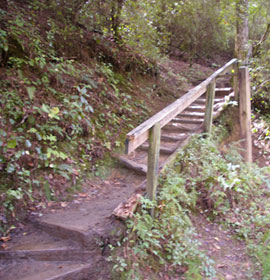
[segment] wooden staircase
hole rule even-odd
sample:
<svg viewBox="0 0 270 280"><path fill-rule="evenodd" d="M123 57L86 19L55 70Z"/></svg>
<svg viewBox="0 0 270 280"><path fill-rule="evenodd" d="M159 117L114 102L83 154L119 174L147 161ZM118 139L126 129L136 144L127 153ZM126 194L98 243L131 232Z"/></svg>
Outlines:
<svg viewBox="0 0 270 280"><path fill-rule="evenodd" d="M160 150L159 165L161 168L165 165L167 158L175 152L178 148L182 146L191 135L203 132L203 128L206 104L206 100L205 95L195 101L173 119L161 129L161 135ZM147 174L147 162L149 146L149 140L145 141L145 142L129 155L114 155L125 167L141 174ZM213 116L215 120L217 118L222 110L233 96L234 95L232 86L227 88L216 88L215 93Z"/></svg>
<svg viewBox="0 0 270 280"><path fill-rule="evenodd" d="M214 118L217 118L232 96L238 96L238 64L237 59L232 59L208 78L171 104L137 127L127 134L126 143L126 156L120 155L116 156L123 165L130 169L140 173L145 173L147 178L146 183L147 196L151 199L155 199L157 185L159 173L177 154L178 150L187 143L191 135L202 132L211 133L211 127ZM219 86L219 78L227 79L227 87L223 88Z"/></svg>

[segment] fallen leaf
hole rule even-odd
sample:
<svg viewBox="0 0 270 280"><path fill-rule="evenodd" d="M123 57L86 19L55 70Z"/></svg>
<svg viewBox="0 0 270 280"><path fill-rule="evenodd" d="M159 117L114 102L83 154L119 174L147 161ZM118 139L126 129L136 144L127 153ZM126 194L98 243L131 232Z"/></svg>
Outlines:
<svg viewBox="0 0 270 280"><path fill-rule="evenodd" d="M8 236L4 237L4 236L0 238L1 241L6 242L12 239L10 238L12 237Z"/></svg>
<svg viewBox="0 0 270 280"><path fill-rule="evenodd" d="M79 193L80 198L81 197L85 197L84 198L88 196L88 194L86 193Z"/></svg>
<svg viewBox="0 0 270 280"><path fill-rule="evenodd" d="M61 202L61 207L67 207L68 203L67 205L67 202Z"/></svg>
<svg viewBox="0 0 270 280"><path fill-rule="evenodd" d="M3 249L7 249L8 248L7 244L1 244L1 246Z"/></svg>

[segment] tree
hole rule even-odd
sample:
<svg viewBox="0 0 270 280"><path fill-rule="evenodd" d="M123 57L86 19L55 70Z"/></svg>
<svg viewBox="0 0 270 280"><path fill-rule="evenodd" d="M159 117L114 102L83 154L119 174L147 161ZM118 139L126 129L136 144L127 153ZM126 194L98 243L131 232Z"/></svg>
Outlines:
<svg viewBox="0 0 270 280"><path fill-rule="evenodd" d="M249 49L248 38L249 40L248 14L249 16L248 9L248 0L236 0L236 27L235 48L235 54L238 59L245 63L247 62Z"/></svg>

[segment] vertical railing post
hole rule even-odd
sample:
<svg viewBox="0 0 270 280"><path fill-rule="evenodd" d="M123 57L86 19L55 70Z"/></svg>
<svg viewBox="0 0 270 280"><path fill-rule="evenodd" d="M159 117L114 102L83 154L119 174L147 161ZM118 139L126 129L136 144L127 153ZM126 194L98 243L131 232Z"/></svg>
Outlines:
<svg viewBox="0 0 270 280"><path fill-rule="evenodd" d="M211 134L213 118L213 112L215 93L215 91L216 83L214 79L208 86L207 88L206 97L206 108L204 120L204 124L203 129L204 127L204 132L207 133Z"/></svg>
<svg viewBox="0 0 270 280"><path fill-rule="evenodd" d="M160 144L160 140L161 130L160 123L156 123L150 130L149 141L148 161L147 172L147 195L150 200L155 200L156 198L156 191L158 182L159 160Z"/></svg>
<svg viewBox="0 0 270 280"><path fill-rule="evenodd" d="M246 67L240 67L239 70L239 98L240 118L241 140L243 140L243 146L244 150L243 155L245 161L249 163L253 162L252 161L252 146L251 123L251 107L250 96L251 98L250 91L250 82L248 68Z"/></svg>
<svg viewBox="0 0 270 280"><path fill-rule="evenodd" d="M239 78L238 80L239 74L239 64L237 61L233 66L233 86L234 96L234 100L238 102L239 100Z"/></svg>

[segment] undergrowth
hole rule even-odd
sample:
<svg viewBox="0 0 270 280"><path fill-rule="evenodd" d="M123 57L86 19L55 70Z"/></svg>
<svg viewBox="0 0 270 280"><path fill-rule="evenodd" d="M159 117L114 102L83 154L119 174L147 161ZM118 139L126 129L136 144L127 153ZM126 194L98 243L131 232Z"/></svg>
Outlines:
<svg viewBox="0 0 270 280"><path fill-rule="evenodd" d="M151 202L146 199L142 200L141 208L135 215L133 219L128 221L127 236L120 245L122 250L114 250L114 273L121 275L122 279L144 279L145 275L152 275L152 279L170 279L168 275L176 276L180 279L212 279L216 273L212 262L200 248L199 243L196 238L196 230L193 226L190 217L202 213L209 219L220 223L228 227L239 238L244 240L247 245L248 253L253 256L255 269L262 272L262 280L270 279L270 215L268 210L270 206L270 189L269 168L260 168L255 164L250 165L243 163L236 143L231 146L226 154L222 154L219 150L219 144L227 132L220 125L211 138L204 135L195 136L186 148L181 151L173 167L166 170L166 175L161 178L157 202ZM154 208L154 216L149 215Z"/></svg>
<svg viewBox="0 0 270 280"><path fill-rule="evenodd" d="M121 135L146 118L149 113L144 100L139 95L141 89L137 89L134 97L134 85L132 79L132 70L144 76L154 67L149 61L131 52L121 53L116 44L113 45L114 49L107 47L108 51L112 51L115 60L126 60L126 64L133 64L129 73L125 73L108 61L108 54L105 60L101 47L98 51L93 42L98 39L80 28L73 22L63 18L51 5L47 6L41 1L33 1L30 3L17 3L9 4L7 11L1 10L0 27L0 173L0 234L9 231L11 223L18 218L16 210L34 208L40 201L45 208L47 201L65 199L69 192L76 191L89 173L98 174L100 161L110 151L121 148ZM144 78L152 79L151 74ZM106 38L102 38L105 42L110 43ZM117 51L117 57L113 51Z"/></svg>

